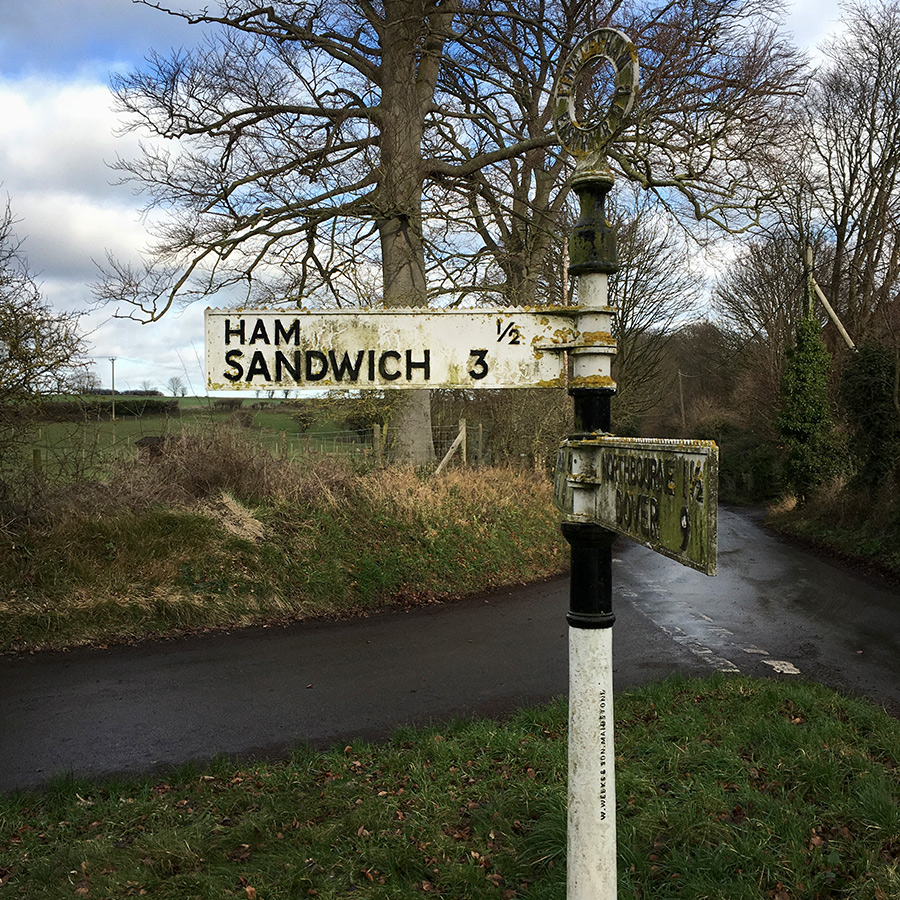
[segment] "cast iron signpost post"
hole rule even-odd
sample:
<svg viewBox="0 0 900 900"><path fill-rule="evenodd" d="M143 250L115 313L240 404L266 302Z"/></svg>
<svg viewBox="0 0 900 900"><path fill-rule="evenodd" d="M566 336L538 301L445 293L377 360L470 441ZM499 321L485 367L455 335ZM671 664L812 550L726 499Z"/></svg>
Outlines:
<svg viewBox="0 0 900 900"><path fill-rule="evenodd" d="M561 529L571 548L569 631L569 682L567 884L567 900L613 900L616 896L616 819L612 699L612 545L617 534L594 521L591 501L578 478L583 472L578 466L570 482L571 510ZM570 392L573 397L576 427L585 437L610 431L610 400L616 389L610 372L615 346L612 336L612 310L608 298L608 276L617 270L616 235L606 220L605 200L614 180L605 157L605 146L632 105L638 78L637 50L624 34L614 29L600 29L580 42L561 70L554 95L554 123L561 143L577 160L571 184L580 202L580 216L569 241L570 272L576 276L578 303L593 315L596 335L602 337L602 346L574 350ZM615 90L608 116L595 124L578 122L574 98L590 62L608 59L615 71Z"/></svg>
<svg viewBox="0 0 900 900"><path fill-rule="evenodd" d="M561 528L571 548L571 570L569 622L569 734L567 853L567 900L615 900L617 894L612 683L612 545L619 532L673 558L713 575L715 567L717 449L709 442L630 441L609 436L611 398L616 389L610 371L615 344L610 335L613 310L608 303L608 276L617 270L616 235L606 220L605 199L614 181L604 151L632 104L638 81L637 49L621 31L605 28L591 33L577 46L561 70L555 92L554 122L561 144L577 158L571 184L579 198L581 214L569 240L570 270L576 276L579 305L583 310L580 346L573 348L573 375L571 386L578 434L563 443L558 460L554 498L565 517ZM606 60L615 70L615 88L606 118L594 124L578 122L574 99L579 83L594 60ZM593 334L594 346L584 339Z"/></svg>
<svg viewBox="0 0 900 900"><path fill-rule="evenodd" d="M616 351L607 276L617 270L616 235L606 220L605 199L614 182L604 152L632 105L639 75L636 48L621 31L605 28L587 35L564 64L554 92L554 123L562 145L578 159L572 179L582 210L569 240L570 271L577 279L578 306L531 309L334 311L206 310L207 385L211 390L308 389L484 388L560 386L566 382L566 352L572 360L569 386L579 433L562 442L553 497L564 515L562 530L571 548L569 631L570 673L567 900L616 900L616 856L612 681L612 545L618 532L709 575L716 572L717 451L713 443L627 439L610 436L610 403L615 387L610 368ZM574 100L587 69L595 60L607 60L615 70L614 91L604 117L595 123L579 122Z"/></svg>

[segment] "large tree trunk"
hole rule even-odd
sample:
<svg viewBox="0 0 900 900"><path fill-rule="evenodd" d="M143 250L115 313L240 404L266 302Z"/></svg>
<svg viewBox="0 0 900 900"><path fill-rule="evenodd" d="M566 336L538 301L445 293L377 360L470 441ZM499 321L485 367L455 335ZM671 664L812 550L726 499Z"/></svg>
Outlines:
<svg viewBox="0 0 900 900"><path fill-rule="evenodd" d="M381 243L384 305L390 307L419 307L427 304L427 290L421 207L424 178L422 147L426 116L432 105L445 37L449 30L459 0L386 0L382 64L380 68L381 98L379 119L381 168L378 195L378 225ZM432 461L435 457L431 429L430 391L410 391L397 416L395 449L400 458L419 464Z"/></svg>
<svg viewBox="0 0 900 900"><path fill-rule="evenodd" d="M421 222L411 223L407 217L398 216L379 223L382 252L384 305L395 307L413 307L424 306L427 299L424 256L422 241ZM396 458L419 465L433 461L435 457L431 424L430 391L426 390L408 391L395 416L394 451Z"/></svg>

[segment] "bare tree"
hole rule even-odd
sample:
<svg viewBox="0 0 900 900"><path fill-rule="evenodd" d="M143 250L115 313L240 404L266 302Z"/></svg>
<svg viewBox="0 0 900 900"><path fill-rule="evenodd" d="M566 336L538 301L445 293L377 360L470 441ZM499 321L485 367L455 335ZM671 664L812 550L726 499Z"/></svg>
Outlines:
<svg viewBox="0 0 900 900"><path fill-rule="evenodd" d="M101 380L97 373L92 370L85 370L75 373L71 381L71 388L77 393L82 394L99 392L101 388Z"/></svg>
<svg viewBox="0 0 900 900"><path fill-rule="evenodd" d="M560 298L560 273L564 267L560 237L571 212L564 182L570 161L554 147L539 144L550 128L549 92L561 60L588 29L611 25L624 29L638 46L642 80L632 121L623 123L607 152L614 171L645 189L686 228L697 221L735 232L755 224L777 194L781 149L794 135L807 76L805 59L782 35L767 3L750 0L664 0L627 7L616 0L587 5L555 0L496 0L475 10L464 6L458 18L465 23L466 43L443 67L441 88L456 99L456 126L452 132L456 157L470 163L467 170L455 160L436 168L438 188L461 199L453 209L456 232L470 226L482 241L470 256L482 266L465 268L454 253L448 253L455 281L463 270L468 290L489 289L513 302L535 302L536 295ZM604 115L612 84L609 67L603 62L586 72L576 91L578 121L589 122ZM528 151L473 170L471 163L509 145L528 146Z"/></svg>
<svg viewBox="0 0 900 900"><path fill-rule="evenodd" d="M166 386L173 397L184 396L186 390L182 376L172 376L166 381Z"/></svg>
<svg viewBox="0 0 900 900"><path fill-rule="evenodd" d="M621 25L634 39L641 53L641 86L634 127L625 131L610 152L611 160L627 177L653 193L679 217L687 216L731 232L743 230L757 222L778 190L770 174L780 155L780 149L796 128L798 109L796 100L805 90L807 75L806 60L781 32L771 3L766 0L691 0L623 9Z"/></svg>
<svg viewBox="0 0 900 900"><path fill-rule="evenodd" d="M643 416L670 395L674 373L666 370L666 347L676 329L687 321L699 301L703 281L692 262L684 233L663 217L647 195L633 190L619 193L611 212L618 225L618 250L620 270L610 277L610 299L615 307L614 328L618 351L613 370L618 387L613 407L617 428L634 428Z"/></svg>
<svg viewBox="0 0 900 900"><path fill-rule="evenodd" d="M816 203L815 213L824 238L833 245L830 272L821 280L833 305L838 307L854 340L881 339L892 332L900 273L900 103L900 4L895 0L878 0L872 3L848 4L839 36L825 49L827 62L817 74L810 94L808 130L816 180L812 186Z"/></svg>
<svg viewBox="0 0 900 900"><path fill-rule="evenodd" d="M739 249L737 257L717 283L713 296L714 308L723 327L736 338L738 351L731 365L739 371L740 389L735 392L734 401L745 421L752 423L761 432L770 433L780 394L786 353L794 343L798 327L809 307L808 287L803 262L804 243L800 236L782 229L749 242Z"/></svg>
<svg viewBox="0 0 900 900"><path fill-rule="evenodd" d="M433 179L425 186L430 205L445 212L439 223L444 230L431 232L437 289L459 301L518 305L566 302L565 244L571 217L571 201L566 181L570 168L569 156L559 152L553 130L550 96L556 71L573 44L585 31L584 7L548 0L493 0L488 4L464 5L457 17L458 31L466 36L442 67L440 86L445 105L443 132L450 155L436 161ZM503 151L511 146L521 150L511 157Z"/></svg>
<svg viewBox="0 0 900 900"><path fill-rule="evenodd" d="M111 261L99 294L129 301L147 321L161 317L179 295L190 298L243 282L252 293L254 280L280 280L297 292L321 289L339 300L349 292L344 269L368 259L381 268L381 301L388 306L420 306L427 300L422 219L422 189L429 167L422 162L425 134L433 126L437 78L460 0L338 0L330 5L291 0L264 5L248 0L223 0L218 15L203 11L193 14L147 3L191 22L218 26L201 49L152 59L148 71L120 78L115 86L119 106L134 126L180 142L179 153L149 148L138 161L120 162L118 167L171 212L143 271ZM431 443L426 395L409 402L405 432L413 456L426 455Z"/></svg>
<svg viewBox="0 0 900 900"><path fill-rule="evenodd" d="M126 301L139 319L157 320L179 299L186 301L241 285L250 299L301 296L303 303L377 301L389 306L420 306L441 285L436 272L428 283L428 241L456 251L440 261L450 282L491 289L497 281L481 261L499 271L506 302L528 302L555 281L560 295L561 246L553 226L566 205L556 181L565 164L549 151L555 142L546 108L554 67L575 37L598 24L621 24L637 38L646 75L636 124L619 134L609 156L617 170L638 181L671 208L686 200L693 214L725 225L759 204L754 168L786 128L779 103L797 89L800 63L765 20L762 0L663 0L630 13L616 0L590 11L567 0L489 1L459 0L339 0L327 5L304 0L219 0L218 9L180 10L149 0L139 2L211 29L198 49L151 57L145 70L115 80L117 103L131 127L164 140L116 167L165 213L156 227L156 241L141 267L110 260L96 292L101 299ZM404 431L420 451L427 442L427 397L410 404L408 417L419 425ZM377 293L370 288L374 271L380 275Z"/></svg>

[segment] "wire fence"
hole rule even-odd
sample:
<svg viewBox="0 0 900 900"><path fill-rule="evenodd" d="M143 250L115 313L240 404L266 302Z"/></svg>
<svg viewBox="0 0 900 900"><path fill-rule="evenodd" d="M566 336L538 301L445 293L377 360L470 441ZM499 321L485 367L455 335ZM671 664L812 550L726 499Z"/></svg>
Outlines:
<svg viewBox="0 0 900 900"><path fill-rule="evenodd" d="M59 477L101 477L122 462L152 459L164 452L167 441L176 440L183 430L177 421L145 419L117 422L107 420L95 423L55 423L35 429L23 445L23 454L36 476ZM368 428L355 430L315 430L299 433L286 431L237 429L277 458L298 462L311 453L338 455L363 465L387 465L397 458L397 434L389 427L374 425ZM449 451L456 461L469 465L487 462L485 429L480 425L467 427L464 420L454 425L439 425L432 428L433 454L428 453L427 458L411 460L415 464L449 462Z"/></svg>
<svg viewBox="0 0 900 900"><path fill-rule="evenodd" d="M282 431L275 438L274 450L279 456L291 460L299 458L310 452L334 454L369 459L374 463L384 464L397 456L397 433L389 427L374 424L369 428L356 430L312 431L299 434ZM427 459L412 461L419 464L436 459L441 462L452 448L463 463L470 464L485 462L485 430L481 424L467 427L464 420L456 425L433 426L431 430L433 454L429 453Z"/></svg>

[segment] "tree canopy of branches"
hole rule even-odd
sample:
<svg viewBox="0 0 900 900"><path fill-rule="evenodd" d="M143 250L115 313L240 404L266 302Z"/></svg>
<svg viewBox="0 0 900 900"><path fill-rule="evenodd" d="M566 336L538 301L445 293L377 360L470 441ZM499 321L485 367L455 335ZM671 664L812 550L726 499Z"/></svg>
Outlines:
<svg viewBox="0 0 900 900"><path fill-rule="evenodd" d="M442 178L436 185L443 208L453 209L454 234L471 228L476 239L454 247L452 272L457 285L463 275L467 291L489 290L507 303L557 302L565 298L564 240L573 216L565 181L571 162L553 146L538 145L550 127L549 91L553 74L578 39L595 27L612 25L624 29L635 42L640 56L641 84L633 122L625 123L607 151L614 173L642 187L687 229L697 220L734 231L756 221L773 194L772 165L797 119L796 100L805 87L804 59L781 36L765 4L744 0L621 3L616 0L589 5L543 0L495 2L461 10L457 19L465 23L465 44L442 71L441 87L466 121L465 140L457 140L453 151L471 162L512 144L528 148L526 152L482 166L465 178ZM604 116L612 79L605 63L586 74L577 91L579 122Z"/></svg>
<svg viewBox="0 0 900 900"><path fill-rule="evenodd" d="M610 298L616 309L614 332L618 350L613 370L618 386L613 408L617 431L635 429L642 416L672 394L674 373L666 370L666 346L677 328L694 312L700 295L701 279L693 269L682 232L672 223L660 217L646 195L633 191L630 197L623 191L616 200L612 213L618 224L617 244L620 268L610 279Z"/></svg>
<svg viewBox="0 0 900 900"><path fill-rule="evenodd" d="M746 243L716 285L713 295L714 309L725 328L734 334L740 345L740 364L743 370L741 398L746 401L745 417L763 431L767 431L780 395L786 352L794 342L797 329L808 308L807 283L804 277L800 246L797 236L782 229Z"/></svg>
<svg viewBox="0 0 900 900"><path fill-rule="evenodd" d="M219 13L182 11L146 3L210 28L201 47L149 58L146 70L115 79L117 103L132 127L163 140L117 168L166 213L157 221L157 240L142 268L111 261L98 295L132 302L136 315L151 320L163 315L178 295L189 299L229 285L274 281L285 293L325 288L340 300L353 299L348 268L375 267L382 272L381 300L387 305L419 305L427 295L425 218L443 228L442 211L463 217L499 266L509 272L526 228L544 236L560 202L552 185L563 169L545 155L553 143L546 103L559 59L587 28L614 22L631 31L641 52L644 77L636 123L619 135L610 156L617 169L672 204L675 195L688 202L694 214L727 224L731 212L755 207L757 182L748 174L786 126L783 100L797 90L799 61L764 15L765 5L754 0L656 0L626 10L616 1L590 9L561 0L497 1L467 4L466 0L338 0L329 4L290 0L264 5L248 0L221 0ZM438 202L450 188L467 202L450 210Z"/></svg>
<svg viewBox="0 0 900 900"><path fill-rule="evenodd" d="M110 258L95 292L99 299L123 302L142 321L155 321L176 303L243 286L241 301L358 302L417 307L438 293L477 289L509 303L535 303L565 296L562 221L567 216L563 177L569 163L557 154L547 107L555 71L575 41L597 25L618 25L637 42L644 75L635 121L624 124L608 153L614 169L654 194L666 207L731 229L753 217L760 204L761 165L790 126L784 110L800 85L801 62L770 20L764 0L644 0L629 8L617 0L591 6L566 0L271 0L220 0L211 7L177 9L155 0L137 1L206 29L197 48L150 56L143 70L114 79L114 93L127 127L152 136L137 159L119 161L116 168L147 197L156 240L139 266ZM577 90L589 99L609 77L602 66ZM587 101L583 114L589 119L598 111Z"/></svg>
<svg viewBox="0 0 900 900"><path fill-rule="evenodd" d="M828 269L821 278L821 283L855 341L897 341L897 293L900 282L900 103L900 4L895 0L877 0L867 3L853 2L847 6L840 34L826 49L826 62L814 79L808 103L808 153L812 161L810 190L813 196L811 228L818 227L831 246Z"/></svg>
<svg viewBox="0 0 900 900"><path fill-rule="evenodd" d="M782 34L767 0L690 0L681 2L623 8L621 26L637 44L641 59L641 86L634 124L610 150L610 161L627 177L656 194L663 204L682 217L686 215L728 231L740 230L757 220L775 194L770 172L796 124L796 98L805 90L806 61Z"/></svg>

